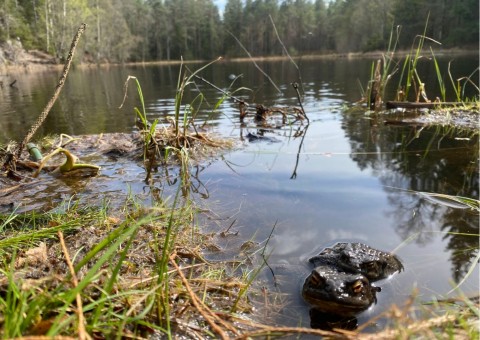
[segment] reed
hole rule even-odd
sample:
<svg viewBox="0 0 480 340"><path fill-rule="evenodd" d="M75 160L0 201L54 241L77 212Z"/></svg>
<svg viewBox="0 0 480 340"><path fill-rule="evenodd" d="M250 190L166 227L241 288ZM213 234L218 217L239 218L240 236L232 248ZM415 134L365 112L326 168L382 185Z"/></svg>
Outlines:
<svg viewBox="0 0 480 340"><path fill-rule="evenodd" d="M144 152L143 153L144 161L146 161L148 156L148 151L150 146L152 142L155 138L155 133L158 122L158 119L155 119L152 124L148 121L144 98L142 89L138 78L129 75L125 83L124 88L124 99L120 107L121 109L123 106L126 98L129 80L135 81L138 96L141 105L141 109L134 107L134 111L139 121L139 127L142 133L143 137Z"/></svg>
<svg viewBox="0 0 480 340"><path fill-rule="evenodd" d="M197 112L199 111L192 109L197 101L201 103L203 100L203 95L199 94L193 101L192 103L188 104L185 110L183 110L183 114L181 114L181 109L183 105L183 99L186 91L189 86L193 86L195 84L194 80L199 73L213 64L221 60L221 56L211 62L192 72L192 71L185 67L182 61L177 82L177 88L175 96L175 110L174 114L175 130L175 135L178 141L180 132L180 119L182 119L183 133L184 137L190 124L193 124L195 115L189 118L188 113ZM179 143L178 146L186 146L183 144Z"/></svg>
<svg viewBox="0 0 480 340"><path fill-rule="evenodd" d="M417 102L422 101L429 102L426 91L425 85L420 76L418 70L419 62L423 59L429 59L432 61L438 85L439 93L438 99L443 102L447 102L447 83L441 69L437 58L432 47L430 46L428 55L424 56L424 46L427 41L440 46L442 44L426 35L429 21L429 17L427 17L423 32L415 37L410 50L402 61L394 58L401 30L399 26L394 30L392 27L387 52L383 54L382 59L372 63L367 90L364 96L369 108L379 110L381 102L385 100L385 91L389 82L396 73L399 72L397 85L395 89L395 101L413 101ZM479 68L475 70L468 76L454 80L450 71L450 64L449 62L447 72L455 97L456 102L466 104L471 102L478 103L479 97L469 98L465 97L465 89L468 84L474 87L480 96L480 90L478 85L472 80L474 75L478 72Z"/></svg>

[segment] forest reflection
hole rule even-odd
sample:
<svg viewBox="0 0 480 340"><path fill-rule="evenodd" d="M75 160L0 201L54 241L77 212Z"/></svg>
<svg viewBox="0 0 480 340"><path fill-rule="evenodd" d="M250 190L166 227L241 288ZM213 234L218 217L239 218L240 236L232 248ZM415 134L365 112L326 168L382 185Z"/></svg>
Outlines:
<svg viewBox="0 0 480 340"><path fill-rule="evenodd" d="M418 193L441 193L475 199L479 198L478 153L478 132L447 127L435 126L410 126L378 128L375 116L368 120L362 119L357 114L346 114L342 123L352 149L351 157L362 170L369 168L383 185L391 208L388 214L395 223L395 232L404 240L411 240L421 245L426 244L436 237L435 233L441 233L444 240L448 240L445 251L450 253L452 277L458 282L466 275L479 251L479 213L467 207L454 207L433 202Z"/></svg>

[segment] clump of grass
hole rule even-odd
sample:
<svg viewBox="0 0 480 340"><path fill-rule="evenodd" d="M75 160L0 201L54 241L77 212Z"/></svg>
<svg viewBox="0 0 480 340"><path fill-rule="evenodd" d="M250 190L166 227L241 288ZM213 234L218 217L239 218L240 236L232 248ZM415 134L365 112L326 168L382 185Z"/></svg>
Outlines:
<svg viewBox="0 0 480 340"><path fill-rule="evenodd" d="M144 161L147 157L147 151L149 147L154 140L155 130L158 123L158 119L155 119L152 124L148 121L142 89L139 81L137 77L132 76L128 76L125 85L125 96L126 96L128 84L131 79L135 81L139 99L141 104L141 109L134 107L134 112L136 113L140 128L143 133L143 139ZM120 106L120 109L123 105L123 102Z"/></svg>
<svg viewBox="0 0 480 340"><path fill-rule="evenodd" d="M218 138L212 138L205 133L199 132L195 124L195 122L198 112L203 108L204 96L200 92L190 103L184 104L183 100L185 93L189 87L195 85L194 79L198 78L198 74L206 68L219 60L219 58L201 67L197 70L191 71L181 63L175 98L175 102L173 116L167 123L160 126L157 119L151 124L148 122L142 90L138 79L132 76L128 77L125 84L125 99L127 91L128 83L132 79L136 81L138 95L141 105L141 109L135 107L134 110L140 121L140 128L143 138L143 153L147 169L147 175L146 180L150 179L152 169L158 165L158 160L165 162L173 153L180 161L184 170L188 168L187 164L193 153L201 153L201 148L219 148L231 146L231 142ZM213 108L217 108L226 97L222 97Z"/></svg>
<svg viewBox="0 0 480 340"><path fill-rule="evenodd" d="M367 90L364 96L369 108L376 111L382 109L382 104L385 100L385 90L390 79L400 70L400 74L398 84L395 90L395 101L431 102L428 98L424 84L417 70L419 61L427 58L432 60L438 84L439 92L436 101L447 102L447 82L442 74L438 61L431 46L429 56L424 56L424 46L426 41L441 45L441 43L430 38L426 35L429 19L428 17L422 34L415 37L410 51L405 57L403 61L395 61L394 57L400 33L400 26L391 31L389 43L387 51L382 58L372 64ZM480 96L480 90L478 86L472 79L473 76L479 69L474 70L471 75L454 80L450 71L450 62L448 68L448 74L457 103L466 105L472 103L478 107L478 101L479 97L469 98L465 97L465 88L467 84L473 86Z"/></svg>
<svg viewBox="0 0 480 340"><path fill-rule="evenodd" d="M387 51L383 56L382 59L372 64L370 80L367 87L367 92L366 96L367 100L367 104L370 109L378 110L381 104L382 98L385 98L385 90L389 81L398 70L398 66L394 59L394 56L399 39L401 30L401 26L397 26L395 30L391 29Z"/></svg>
<svg viewBox="0 0 480 340"><path fill-rule="evenodd" d="M0 217L0 224L8 235L0 244L0 311L2 325L1 336L8 338L29 335L75 335L82 339L89 336L112 338L141 337L157 334L172 338L178 335L204 337L238 333L229 316L233 301L238 312L249 312L250 307L245 296L235 299L245 283L241 279L228 275L224 263L211 263L204 259L199 246L210 242L208 237L199 233L193 222L195 209L188 201L179 199L180 190L173 202L157 205L148 211L140 206L125 207L125 214L113 213L106 207L85 210L72 203L54 213L32 213L21 215L12 214ZM66 235L64 244L66 251L62 250L59 232ZM71 258L73 271L67 267L67 258ZM75 276L78 282L71 283ZM220 323L220 329L213 326Z"/></svg>

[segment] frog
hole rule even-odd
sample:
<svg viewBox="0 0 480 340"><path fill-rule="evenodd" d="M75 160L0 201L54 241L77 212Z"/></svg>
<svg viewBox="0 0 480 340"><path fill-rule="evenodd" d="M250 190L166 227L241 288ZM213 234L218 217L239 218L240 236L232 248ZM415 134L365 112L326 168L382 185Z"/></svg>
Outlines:
<svg viewBox="0 0 480 340"><path fill-rule="evenodd" d="M302 289L302 298L321 312L334 315L353 316L367 309L377 302L377 294L382 289L372 283L386 278L404 269L403 265L396 255L375 249L363 243L351 243L341 242L322 250L318 255L311 257L308 261L315 266L309 276L305 279Z"/></svg>
<svg viewBox="0 0 480 340"><path fill-rule="evenodd" d="M375 249L365 244L353 242L351 243L343 242L339 242L330 247L325 248L317 255L310 258L309 262L316 266L325 265L335 267L339 270L351 273L360 273L366 276L371 282L375 282L387 278L395 273L404 270L403 265L396 255L391 253Z"/></svg>
<svg viewBox="0 0 480 340"><path fill-rule="evenodd" d="M379 287L373 286L365 276L361 274L356 274L339 271L336 267L322 265L314 268L310 274L306 279L302 289L302 295L305 301L325 313L348 316L353 316L368 309L372 305L377 302L376 294L381 290Z"/></svg>

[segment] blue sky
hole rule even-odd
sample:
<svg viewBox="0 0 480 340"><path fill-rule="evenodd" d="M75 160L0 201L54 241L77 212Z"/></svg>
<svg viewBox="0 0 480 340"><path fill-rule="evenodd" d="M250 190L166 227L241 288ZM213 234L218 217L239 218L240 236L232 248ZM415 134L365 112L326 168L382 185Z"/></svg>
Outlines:
<svg viewBox="0 0 480 340"><path fill-rule="evenodd" d="M225 5L227 1L228 0L215 0L213 1L215 5L219 8L221 14L222 13L223 13Z"/></svg>
<svg viewBox="0 0 480 340"><path fill-rule="evenodd" d="M228 0L213 0L214 4L218 7L221 14L223 14L225 5L227 1ZM327 3L331 0L326 0L325 3Z"/></svg>

